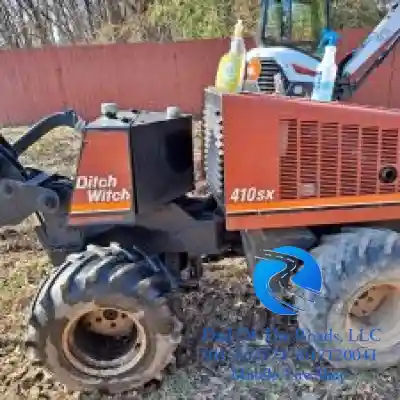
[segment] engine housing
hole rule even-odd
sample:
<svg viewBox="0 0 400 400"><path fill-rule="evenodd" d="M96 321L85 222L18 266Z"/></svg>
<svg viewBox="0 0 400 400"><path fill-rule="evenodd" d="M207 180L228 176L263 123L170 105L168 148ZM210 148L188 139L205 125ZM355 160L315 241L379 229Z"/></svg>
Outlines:
<svg viewBox="0 0 400 400"><path fill-rule="evenodd" d="M209 185L225 211L228 230L234 230L341 224L372 221L394 220L400 218L400 185L399 181L400 163L399 147L400 139L400 114L395 110L378 109L348 104L314 102L308 99L291 98L257 93L233 94L222 94L209 87L206 92L206 110L214 109L214 113L206 114L206 174ZM219 115L219 123L215 118L215 113ZM216 104L220 108L215 111Z"/></svg>

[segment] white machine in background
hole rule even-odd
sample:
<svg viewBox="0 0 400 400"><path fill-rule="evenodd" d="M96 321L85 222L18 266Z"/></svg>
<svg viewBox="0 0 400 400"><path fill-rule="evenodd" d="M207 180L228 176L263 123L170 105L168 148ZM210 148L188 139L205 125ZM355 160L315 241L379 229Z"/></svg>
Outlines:
<svg viewBox="0 0 400 400"><path fill-rule="evenodd" d="M312 91L316 68L321 60L318 54L318 50L323 50L324 42L324 33L321 40L321 32L330 33L331 0L262 0L260 21L257 39L257 47L248 51L247 57L248 65L248 79L256 81L261 92L271 93L275 91L275 77L278 73L282 79L285 94L289 96L309 96ZM359 48L351 52L342 60L338 60L339 67L335 92L335 99L342 100L350 98L368 77L371 72L380 65L400 40L400 9L398 1L389 8L387 15L383 19L367 37Z"/></svg>

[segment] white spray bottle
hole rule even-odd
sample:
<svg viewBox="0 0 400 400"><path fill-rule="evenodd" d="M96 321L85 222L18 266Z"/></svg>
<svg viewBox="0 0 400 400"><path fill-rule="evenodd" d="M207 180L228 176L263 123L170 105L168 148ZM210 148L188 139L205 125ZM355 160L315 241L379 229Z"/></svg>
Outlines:
<svg viewBox="0 0 400 400"><path fill-rule="evenodd" d="M331 30L327 35L326 39L328 44L326 45L323 58L317 69L317 73L314 84L313 92L311 98L313 100L327 102L332 101L333 93L335 85L337 73L336 55L338 35Z"/></svg>

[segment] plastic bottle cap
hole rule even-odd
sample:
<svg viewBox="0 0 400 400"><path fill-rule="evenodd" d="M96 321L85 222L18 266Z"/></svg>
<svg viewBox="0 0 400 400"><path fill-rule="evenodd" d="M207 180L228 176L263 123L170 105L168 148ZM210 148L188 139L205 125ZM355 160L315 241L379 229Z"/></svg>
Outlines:
<svg viewBox="0 0 400 400"><path fill-rule="evenodd" d="M327 45L336 46L340 37L340 35L336 33L337 32L331 30L326 33L326 41Z"/></svg>
<svg viewBox="0 0 400 400"><path fill-rule="evenodd" d="M236 23L234 33L234 37L242 37L243 35L244 26L243 28L243 22L240 18Z"/></svg>

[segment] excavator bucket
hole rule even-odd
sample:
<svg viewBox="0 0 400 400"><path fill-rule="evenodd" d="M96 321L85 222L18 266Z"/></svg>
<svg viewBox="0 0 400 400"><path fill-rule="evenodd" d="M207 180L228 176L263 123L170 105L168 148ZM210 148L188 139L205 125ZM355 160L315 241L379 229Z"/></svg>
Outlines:
<svg viewBox="0 0 400 400"><path fill-rule="evenodd" d="M335 102L321 103L303 99L261 94L220 94L211 88L206 90L204 114L205 138L205 166L206 176L212 191L225 211L227 228L233 230L272 228L358 222L400 219L399 148L400 114L397 110L379 109Z"/></svg>

